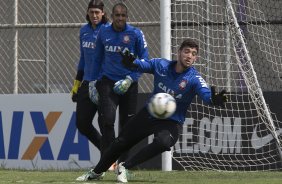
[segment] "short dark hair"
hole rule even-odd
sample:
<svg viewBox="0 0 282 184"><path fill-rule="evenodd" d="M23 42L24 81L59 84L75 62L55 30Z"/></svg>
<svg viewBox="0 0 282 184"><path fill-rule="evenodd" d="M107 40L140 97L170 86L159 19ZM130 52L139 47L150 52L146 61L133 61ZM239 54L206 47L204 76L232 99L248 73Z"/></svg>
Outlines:
<svg viewBox="0 0 282 184"><path fill-rule="evenodd" d="M102 0L90 0L90 3L89 1L87 11L91 8L97 8L103 11L104 13L104 14L101 21L102 23L106 23L110 20L109 19L106 14L106 12L104 12L104 4ZM90 21L90 19L87 13L86 18L86 19L89 23Z"/></svg>
<svg viewBox="0 0 282 184"><path fill-rule="evenodd" d="M181 50L185 47L196 48L197 52L199 52L199 45L194 40L190 39L187 39L183 41L179 49L180 50Z"/></svg>
<svg viewBox="0 0 282 184"><path fill-rule="evenodd" d="M118 3L114 5L112 9L112 13L113 15L114 11L116 8L117 7L119 6L125 9L126 11L126 13L128 13L128 9L126 5L123 3Z"/></svg>

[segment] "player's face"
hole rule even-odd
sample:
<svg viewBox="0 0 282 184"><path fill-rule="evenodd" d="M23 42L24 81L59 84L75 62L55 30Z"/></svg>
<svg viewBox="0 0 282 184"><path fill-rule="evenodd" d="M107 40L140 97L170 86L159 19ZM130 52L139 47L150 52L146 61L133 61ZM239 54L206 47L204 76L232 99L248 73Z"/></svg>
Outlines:
<svg viewBox="0 0 282 184"><path fill-rule="evenodd" d="M183 68L184 69L186 69L193 65L195 61L196 61L198 56L197 54L197 50L196 48L184 47L183 49L178 51L178 61Z"/></svg>
<svg viewBox="0 0 282 184"><path fill-rule="evenodd" d="M96 26L100 21L101 23L102 17L104 14L104 13L101 9L97 8L89 8L87 13L89 17L90 21L93 26Z"/></svg>
<svg viewBox="0 0 282 184"><path fill-rule="evenodd" d="M128 16L127 17L127 12L125 8L120 6L117 6L112 14L112 18L113 22L112 21L113 26L116 31L122 31L124 29Z"/></svg>

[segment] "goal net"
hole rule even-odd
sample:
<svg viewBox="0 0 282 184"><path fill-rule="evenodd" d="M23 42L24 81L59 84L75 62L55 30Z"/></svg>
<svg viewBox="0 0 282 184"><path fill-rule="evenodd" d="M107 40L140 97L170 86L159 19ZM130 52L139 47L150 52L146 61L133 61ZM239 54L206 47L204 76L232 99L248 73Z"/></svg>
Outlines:
<svg viewBox="0 0 282 184"><path fill-rule="evenodd" d="M277 1L235 0L174 0L172 4L172 38L173 56L175 57L180 43L186 38L196 39L200 45L200 57L196 66L209 85L216 85L218 90L226 89L230 99L225 108L206 106L198 97L193 103L188 111L182 134L179 141L174 148L173 157L185 170L245 170L281 170L281 144L282 124L271 111L264 98L262 90L281 91L282 87L281 76L282 69L281 44L281 26L272 26L278 22L272 19L279 15L281 20L281 10L274 8L281 7L282 3ZM280 15L276 12L280 11Z"/></svg>

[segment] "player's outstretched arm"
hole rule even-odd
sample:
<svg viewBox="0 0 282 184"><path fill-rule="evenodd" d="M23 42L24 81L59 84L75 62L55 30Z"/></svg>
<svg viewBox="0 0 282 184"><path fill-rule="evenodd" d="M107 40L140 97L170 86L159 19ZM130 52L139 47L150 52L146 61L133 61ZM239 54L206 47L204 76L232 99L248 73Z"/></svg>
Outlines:
<svg viewBox="0 0 282 184"><path fill-rule="evenodd" d="M228 101L228 97L226 95L226 90L223 90L219 93L218 94L215 90L215 86L212 86L211 89L211 100L213 105L219 106L223 108L224 108L225 103Z"/></svg>

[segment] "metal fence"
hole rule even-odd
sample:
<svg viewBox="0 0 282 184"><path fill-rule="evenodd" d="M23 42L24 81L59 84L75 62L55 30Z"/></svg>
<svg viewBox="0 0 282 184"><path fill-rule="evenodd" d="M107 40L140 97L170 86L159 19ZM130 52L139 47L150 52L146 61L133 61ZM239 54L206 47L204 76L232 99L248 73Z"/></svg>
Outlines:
<svg viewBox="0 0 282 184"><path fill-rule="evenodd" d="M76 73L76 68L79 57L79 30L82 25L86 23L86 15L88 0L13 0L2 0L0 4L1 9L0 24L0 94L23 93L68 93L72 87L72 83ZM149 47L151 57L156 57L160 55L159 12L159 1L144 0L124 1L129 9L129 22L134 25L142 29L146 37ZM140 80L140 91L145 92L151 90L152 83L143 81L151 81L150 76L142 75L143 80ZM110 16L112 7L119 0L112 0L110 1L104 1L106 9L106 13Z"/></svg>

